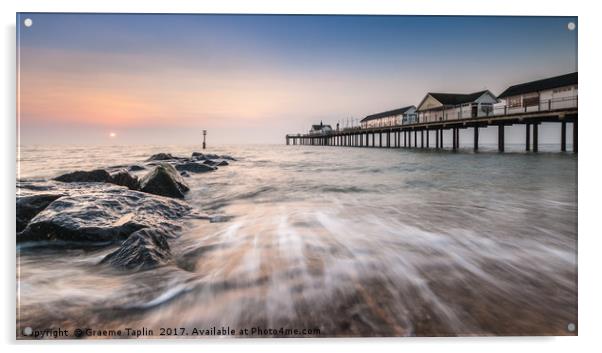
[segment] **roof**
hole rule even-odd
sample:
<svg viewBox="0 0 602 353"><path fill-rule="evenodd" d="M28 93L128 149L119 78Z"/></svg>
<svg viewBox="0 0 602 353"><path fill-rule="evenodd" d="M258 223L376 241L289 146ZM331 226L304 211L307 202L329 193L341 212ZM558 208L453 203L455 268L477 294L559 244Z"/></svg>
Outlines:
<svg viewBox="0 0 602 353"><path fill-rule="evenodd" d="M478 98L487 93L491 95L494 99L498 99L488 90L484 90L476 92L467 94L447 93L437 93L431 92L427 93L418 106L418 109L421 110L420 108L428 97L430 96L439 102L444 106L455 106L476 101Z"/></svg>
<svg viewBox="0 0 602 353"><path fill-rule="evenodd" d="M477 92L468 94L443 93L427 93L431 96L444 105L457 105L466 103L473 102L487 92L487 90Z"/></svg>
<svg viewBox="0 0 602 353"><path fill-rule="evenodd" d="M321 130L325 128L329 128L332 129L330 125L323 125L315 124L317 125L312 125L312 130L316 130L315 131Z"/></svg>
<svg viewBox="0 0 602 353"><path fill-rule="evenodd" d="M401 108L383 112L366 116L365 118L360 121L362 122L366 122L372 120L386 117L399 115L404 113L412 108L416 107L412 105L405 107Z"/></svg>
<svg viewBox="0 0 602 353"><path fill-rule="evenodd" d="M560 87L571 85L576 85L578 81L578 72L567 74L540 80L534 81L511 86L498 96L498 98L503 98L505 97L518 95L531 92L535 92Z"/></svg>

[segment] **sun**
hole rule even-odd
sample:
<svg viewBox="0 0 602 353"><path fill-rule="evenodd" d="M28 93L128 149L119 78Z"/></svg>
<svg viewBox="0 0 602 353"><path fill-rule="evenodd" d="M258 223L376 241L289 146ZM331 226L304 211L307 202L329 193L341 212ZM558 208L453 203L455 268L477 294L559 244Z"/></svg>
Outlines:
<svg viewBox="0 0 602 353"><path fill-rule="evenodd" d="M110 132L109 135L110 138L114 138L118 135L114 132Z"/></svg>

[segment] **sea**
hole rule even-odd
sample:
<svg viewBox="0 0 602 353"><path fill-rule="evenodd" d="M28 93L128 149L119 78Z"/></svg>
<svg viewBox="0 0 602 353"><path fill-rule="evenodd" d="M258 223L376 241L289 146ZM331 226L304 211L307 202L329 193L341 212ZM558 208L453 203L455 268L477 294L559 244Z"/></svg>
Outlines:
<svg viewBox="0 0 602 353"><path fill-rule="evenodd" d="M128 327L144 338L260 337L334 337L524 335L573 335L577 333L577 154L558 152L558 146L541 146L540 153L527 153L509 145L506 153L497 153L494 146L484 146L477 154L466 148L456 152L437 150L268 145L213 146L202 152L230 155L237 160L211 173L193 174L185 180L191 188L183 200L199 212L217 217L215 222L206 219L184 218L178 238L169 241L174 260L166 265L144 271L123 271L99 265L101 259L120 244L99 249L25 248L17 243L17 335L30 326L34 330L53 329L87 330L79 336L99 338L98 331L111 330L123 338ZM199 145L174 146L21 146L18 151L17 181L42 181L76 170L88 170L122 164L140 164L152 154L165 152L184 157L202 151Z"/></svg>

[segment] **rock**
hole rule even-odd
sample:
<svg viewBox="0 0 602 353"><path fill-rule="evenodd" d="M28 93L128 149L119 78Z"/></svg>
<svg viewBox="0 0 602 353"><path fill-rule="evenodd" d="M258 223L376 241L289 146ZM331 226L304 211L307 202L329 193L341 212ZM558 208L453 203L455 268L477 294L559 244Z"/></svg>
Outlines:
<svg viewBox="0 0 602 353"><path fill-rule="evenodd" d="M236 159L228 155L222 155L221 158L225 160L236 161Z"/></svg>
<svg viewBox="0 0 602 353"><path fill-rule="evenodd" d="M147 169L143 166L139 165L131 165L127 167L128 172L129 171L141 171Z"/></svg>
<svg viewBox="0 0 602 353"><path fill-rule="evenodd" d="M225 160L208 159L203 161L203 164L211 166L226 166L230 164Z"/></svg>
<svg viewBox="0 0 602 353"><path fill-rule="evenodd" d="M216 159L220 158L218 155L214 154L205 154L197 152L193 152L192 155L191 159L194 160L201 160Z"/></svg>
<svg viewBox="0 0 602 353"><path fill-rule="evenodd" d="M114 170L110 173L106 170L100 169L89 171L77 171L59 176L55 180L63 182L104 182L127 187L132 190L137 190L139 186L138 178L132 175L126 170L122 168Z"/></svg>
<svg viewBox="0 0 602 353"><path fill-rule="evenodd" d="M102 185L86 189L82 188L74 190L72 194L57 199L52 202L32 219L24 230L17 234L17 242L42 241L65 241L74 242L82 246L105 244L124 239L134 232L144 228L160 228L175 231L180 227L174 221L182 217L190 212L190 207L184 203L176 200L155 196L114 186Z"/></svg>
<svg viewBox="0 0 602 353"><path fill-rule="evenodd" d="M190 177L190 174L188 172L184 171L183 171L179 173L181 174L180 175L184 177Z"/></svg>
<svg viewBox="0 0 602 353"><path fill-rule="evenodd" d="M167 153L157 153L159 154L155 154L148 158L147 161L160 161L171 160L175 158L171 155L172 154Z"/></svg>
<svg viewBox="0 0 602 353"><path fill-rule="evenodd" d="M51 203L57 199L66 195L62 194L40 194L36 195L32 195L20 197L17 197L16 204L16 231L19 232L25 229L30 220L47 207Z"/></svg>
<svg viewBox="0 0 602 353"><path fill-rule="evenodd" d="M110 181L108 182L118 185L127 187L131 190L138 190L140 186L139 181L137 177L132 175L125 169L120 169L110 174Z"/></svg>
<svg viewBox="0 0 602 353"><path fill-rule="evenodd" d="M187 160L187 158L179 157L174 156L169 153L159 153L153 155L146 160L147 161L161 161L180 160Z"/></svg>
<svg viewBox="0 0 602 353"><path fill-rule="evenodd" d="M63 182L109 182L111 178L109 173L103 169L98 169L90 171L77 171L59 176L54 179L55 180Z"/></svg>
<svg viewBox="0 0 602 353"><path fill-rule="evenodd" d="M140 190L149 193L169 197L180 198L184 198L184 193L188 191L189 189L182 177L178 173L174 167L167 163L163 163L158 165L140 180Z"/></svg>
<svg viewBox="0 0 602 353"><path fill-rule="evenodd" d="M155 228L145 228L132 233L121 245L117 250L105 256L100 263L108 263L112 266L120 269L137 270L141 270L150 269L161 265L169 261L171 257L171 252L167 240L168 235L163 230Z"/></svg>
<svg viewBox="0 0 602 353"><path fill-rule="evenodd" d="M216 168L205 164L193 162L185 162L187 163L177 164L176 163L175 168L180 171L185 171L197 173L207 172L216 170Z"/></svg>

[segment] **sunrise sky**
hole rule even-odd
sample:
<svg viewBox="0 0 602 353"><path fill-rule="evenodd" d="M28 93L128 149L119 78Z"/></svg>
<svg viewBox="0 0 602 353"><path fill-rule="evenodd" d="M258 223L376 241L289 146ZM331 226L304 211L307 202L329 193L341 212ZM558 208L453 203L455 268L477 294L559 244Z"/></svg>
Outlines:
<svg viewBox="0 0 602 353"><path fill-rule="evenodd" d="M306 131L312 123L323 121L334 125L349 118L360 119L369 114L418 103L427 91L468 93L486 88L498 95L508 85L577 71L577 31L568 31L567 24L578 20L571 17L465 17L194 15L21 14L17 18L18 29L20 138L22 144L88 143L93 144L165 144L198 142L203 129L209 130L209 141L215 143L284 143L284 134ZM23 25L26 18L33 20L31 28Z"/></svg>

